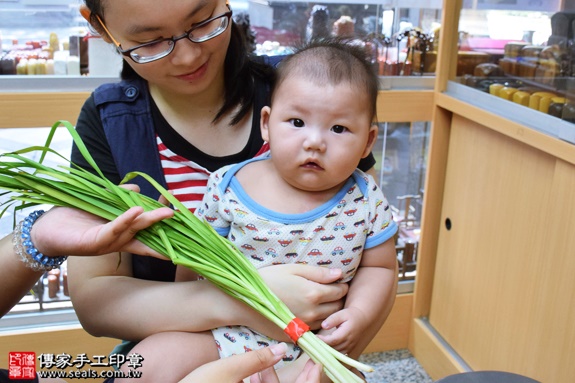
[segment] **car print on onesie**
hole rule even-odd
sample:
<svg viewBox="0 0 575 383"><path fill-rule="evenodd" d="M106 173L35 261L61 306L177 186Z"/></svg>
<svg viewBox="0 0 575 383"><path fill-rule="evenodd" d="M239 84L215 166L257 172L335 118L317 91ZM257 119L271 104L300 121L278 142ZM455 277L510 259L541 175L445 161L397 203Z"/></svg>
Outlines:
<svg viewBox="0 0 575 383"><path fill-rule="evenodd" d="M265 254L269 256L272 256L273 258L277 257L277 253L275 249L271 248L267 248L269 249L265 251Z"/></svg>
<svg viewBox="0 0 575 383"><path fill-rule="evenodd" d="M313 249L306 255L311 256L319 256L323 255L321 251L318 249Z"/></svg>
<svg viewBox="0 0 575 383"><path fill-rule="evenodd" d="M278 244L279 242L280 246L285 247L289 246L292 242L292 240L278 240Z"/></svg>
<svg viewBox="0 0 575 383"><path fill-rule="evenodd" d="M344 253L344 249L340 246L339 246L335 248L334 249L331 254L333 255L331 256L335 256L339 254L339 255L343 255Z"/></svg>
<svg viewBox="0 0 575 383"><path fill-rule="evenodd" d="M337 224L335 225L333 230L336 231L341 230L341 231L345 230L346 226L343 222L337 222L339 223L335 223Z"/></svg>

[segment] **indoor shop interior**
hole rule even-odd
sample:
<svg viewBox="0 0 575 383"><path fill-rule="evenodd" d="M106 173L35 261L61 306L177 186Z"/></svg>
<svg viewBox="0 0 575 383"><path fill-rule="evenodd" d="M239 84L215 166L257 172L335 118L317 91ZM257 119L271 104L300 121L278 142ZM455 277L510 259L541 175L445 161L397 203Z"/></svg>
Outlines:
<svg viewBox="0 0 575 383"><path fill-rule="evenodd" d="M34 200L12 186L14 152L46 167L67 171L74 168L74 128L94 116L103 127L114 111L94 94L108 86L118 87L137 76L143 86L121 94L124 109L144 90L150 97L152 123L179 126L179 117L163 118L177 96L170 79L159 79L190 52L211 52L208 64L225 57L215 50L226 35L237 33L251 60L274 64L270 70L282 69L282 63L307 43L333 38L362 49L369 69L377 75L376 134L371 151L374 165L367 171L387 199L397 268L391 311L367 327L373 334L355 358L373 369L358 380L373 383L449 383L482 382L521 383L573 383L575 372L575 198L575 0L335 0L319 2L260 0L185 1L203 9L190 14L191 26L158 27L163 16L144 16L144 11L122 12L121 16L154 23L141 38L126 38L136 27L123 27L119 15L103 12L101 18L84 0L0 0L0 238L15 236L34 210L51 210L50 198ZM39 273L32 286L0 320L0 366L12 379L48 376L42 373L62 371L65 382L73 382L76 376L96 382L113 382L115 367L110 361L121 341L138 339L140 324L148 321L145 309L125 319L134 325L133 337L122 337L116 328L102 332L90 317L102 300L78 286L78 257L69 257ZM105 134L110 146L92 153L106 172L121 180L122 163L138 153L138 149L118 149L106 127L83 137L94 148ZM155 126L154 151L165 161L162 145L182 157ZM234 142L215 144L223 136L215 132L208 147L218 152ZM114 247L118 262L112 273L131 267ZM34 262L34 255L18 250L14 239L14 250L25 262ZM202 70L173 77L192 83ZM193 163L206 178L217 170ZM275 233L259 231L254 240L265 241ZM252 261L274 256L272 247L265 254L251 255ZM134 1L101 2L115 8ZM334 239L318 229L315 234L323 241ZM116 318L112 306L100 309ZM150 310L150 318L169 314ZM104 161L102 152L118 155ZM166 233L157 229L156 234L163 241ZM345 250L335 247L328 257ZM316 264L331 267L331 259ZM86 113L86 105L94 107L92 114ZM89 256L96 269L101 264Z"/></svg>

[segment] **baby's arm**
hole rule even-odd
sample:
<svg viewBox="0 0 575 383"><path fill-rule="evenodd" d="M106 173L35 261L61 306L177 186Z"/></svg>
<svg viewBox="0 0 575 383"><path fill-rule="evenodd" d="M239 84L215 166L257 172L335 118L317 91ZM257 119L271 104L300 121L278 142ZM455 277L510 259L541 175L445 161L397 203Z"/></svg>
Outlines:
<svg viewBox="0 0 575 383"><path fill-rule="evenodd" d="M322 324L323 330L332 330L326 334L322 333L321 338L340 352L346 353L355 358L359 356L378 331L390 312L395 299L398 279L398 271L394 241L393 237L382 244L364 251L360 265L356 274L351 282L344 309L337 312L328 317Z"/></svg>

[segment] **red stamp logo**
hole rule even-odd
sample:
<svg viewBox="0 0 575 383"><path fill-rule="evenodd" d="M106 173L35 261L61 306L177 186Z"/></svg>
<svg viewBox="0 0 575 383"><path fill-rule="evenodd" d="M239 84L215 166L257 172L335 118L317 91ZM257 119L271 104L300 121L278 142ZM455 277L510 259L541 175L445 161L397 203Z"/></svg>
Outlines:
<svg viewBox="0 0 575 383"><path fill-rule="evenodd" d="M10 379L34 379L36 375L36 367L35 363L36 355L34 352L9 352L9 367L8 365Z"/></svg>

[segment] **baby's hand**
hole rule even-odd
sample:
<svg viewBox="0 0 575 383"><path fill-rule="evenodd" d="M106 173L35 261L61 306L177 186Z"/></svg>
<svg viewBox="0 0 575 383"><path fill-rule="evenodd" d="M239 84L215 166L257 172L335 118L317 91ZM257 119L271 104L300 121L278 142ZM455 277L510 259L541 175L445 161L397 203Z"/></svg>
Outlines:
<svg viewBox="0 0 575 383"><path fill-rule="evenodd" d="M357 308L353 307L349 307L341 310L333 314L322 322L322 329L326 331L321 331L318 335L322 340L337 350L345 354L351 352L355 347L364 330L368 325L367 320L363 312Z"/></svg>
<svg viewBox="0 0 575 383"><path fill-rule="evenodd" d="M283 264L260 268L258 271L266 283L290 309L296 316L302 320L314 330L320 328L320 324L329 316L343 308L343 299L348 291L348 283L332 283L341 278L342 271L336 268L330 269L323 267L300 264Z"/></svg>

